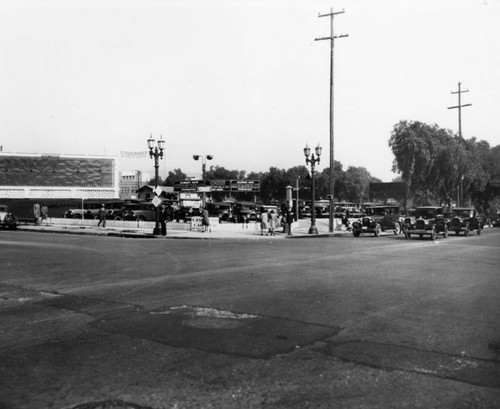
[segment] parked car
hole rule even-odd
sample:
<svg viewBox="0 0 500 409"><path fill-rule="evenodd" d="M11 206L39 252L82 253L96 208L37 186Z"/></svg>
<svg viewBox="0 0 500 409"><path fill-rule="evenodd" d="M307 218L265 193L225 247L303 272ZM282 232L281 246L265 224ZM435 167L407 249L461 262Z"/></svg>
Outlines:
<svg viewBox="0 0 500 409"><path fill-rule="evenodd" d="M233 210L233 221L239 223L246 221L257 221L258 218L257 213L256 204L252 202L235 202Z"/></svg>
<svg viewBox="0 0 500 409"><path fill-rule="evenodd" d="M414 218L408 217L405 220L405 225L404 230L406 239L410 239L412 235L417 235L421 238L429 234L430 239L434 240L437 234L441 234L445 239L448 235L448 220L444 215L443 208L434 206L422 206L416 208Z"/></svg>
<svg viewBox="0 0 500 409"><path fill-rule="evenodd" d="M121 210L114 212L114 220L139 221L156 221L156 207L150 202L146 202L144 203L129 203L124 206L122 206Z"/></svg>
<svg viewBox="0 0 500 409"><path fill-rule="evenodd" d="M0 204L0 227L3 229L8 229L13 230L17 229L17 225L18 225L17 219L14 215L13 213L8 210L8 206Z"/></svg>
<svg viewBox="0 0 500 409"><path fill-rule="evenodd" d="M471 231L476 231L479 236L483 228L483 223L482 218L479 217L476 210L473 208L453 208L452 211L451 218L449 226L449 230L453 230L457 236L462 232L464 232L465 236L469 236Z"/></svg>
<svg viewBox="0 0 500 409"><path fill-rule="evenodd" d="M65 218L82 219L82 211L83 213L83 218L86 219L93 219L97 217L97 213L99 209L98 207L94 209L90 209L86 207L84 208L70 208L66 210L63 216Z"/></svg>
<svg viewBox="0 0 500 409"><path fill-rule="evenodd" d="M354 237L359 237L361 233L373 233L376 237L380 236L382 232L392 230L396 235L401 233L400 211L399 206L392 205L388 206L381 205L377 206L366 207L364 216L360 219L352 224L352 229Z"/></svg>
<svg viewBox="0 0 500 409"><path fill-rule="evenodd" d="M217 217L219 220L219 222L228 221L232 215L233 202L207 202L205 206L206 206L210 217Z"/></svg>

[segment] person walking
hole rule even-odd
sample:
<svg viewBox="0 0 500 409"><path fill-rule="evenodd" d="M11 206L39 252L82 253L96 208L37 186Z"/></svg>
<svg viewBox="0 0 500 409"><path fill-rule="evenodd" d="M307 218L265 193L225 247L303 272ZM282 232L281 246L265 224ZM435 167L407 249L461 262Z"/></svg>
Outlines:
<svg viewBox="0 0 500 409"><path fill-rule="evenodd" d="M106 226L106 211L105 206L103 203L102 205L98 212L99 222L98 221L98 226L99 228L102 222L102 227L105 228Z"/></svg>
<svg viewBox="0 0 500 409"><path fill-rule="evenodd" d="M205 207L202 214L202 218L203 232L207 232L205 231L211 232L210 224L210 220L208 211L206 207Z"/></svg>
<svg viewBox="0 0 500 409"><path fill-rule="evenodd" d="M167 232L166 222L170 220L169 219L168 210L164 204L162 204L161 207L159 215L159 219L161 228L161 234L162 236L166 236Z"/></svg>
<svg viewBox="0 0 500 409"><path fill-rule="evenodd" d="M261 236L265 233L266 237L268 235L268 231L269 227L268 223L269 221L269 216L265 208L262 208L261 211Z"/></svg>
<svg viewBox="0 0 500 409"><path fill-rule="evenodd" d="M269 217L269 224L270 234L273 236L277 235L276 234L276 229L278 221L278 217L276 212L273 210L271 210Z"/></svg>
<svg viewBox="0 0 500 409"><path fill-rule="evenodd" d="M48 224L48 207L46 203L43 203L42 207L41 208L41 216L42 224L45 220L45 224Z"/></svg>
<svg viewBox="0 0 500 409"><path fill-rule="evenodd" d="M41 210L40 205L38 202L35 202L34 207L33 205L34 222L37 226L40 222Z"/></svg>

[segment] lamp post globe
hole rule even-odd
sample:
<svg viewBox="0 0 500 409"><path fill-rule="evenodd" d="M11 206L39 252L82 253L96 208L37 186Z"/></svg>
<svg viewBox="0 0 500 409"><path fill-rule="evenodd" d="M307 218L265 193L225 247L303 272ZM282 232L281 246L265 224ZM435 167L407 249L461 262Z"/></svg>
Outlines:
<svg viewBox="0 0 500 409"><path fill-rule="evenodd" d="M151 134L150 137L147 141L147 146L148 144L150 158L154 159L155 177L155 196L156 194L156 188L158 187L159 171L159 161L163 156L163 154L165 143L161 136L157 142L157 146L155 146L155 141ZM156 207L155 218L155 226L153 230L153 235L159 235L160 233L159 206L154 206Z"/></svg>
<svg viewBox="0 0 500 409"><path fill-rule="evenodd" d="M311 225L308 232L310 234L318 234L318 230L316 226L316 221L315 198L315 167L316 163L320 164L320 159L322 148L319 143L315 149L315 153L311 154L311 150L307 144L304 150L306 165L309 164L311 168L311 180L312 184L311 189L311 200L312 204L311 215Z"/></svg>

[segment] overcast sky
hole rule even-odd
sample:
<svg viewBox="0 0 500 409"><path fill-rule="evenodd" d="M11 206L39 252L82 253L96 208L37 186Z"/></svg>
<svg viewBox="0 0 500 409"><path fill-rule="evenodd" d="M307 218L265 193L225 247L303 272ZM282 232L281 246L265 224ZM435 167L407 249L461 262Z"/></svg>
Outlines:
<svg viewBox="0 0 500 409"><path fill-rule="evenodd" d="M201 164L192 160L192 154L214 154L212 163L232 170L265 171L272 166L284 169L304 164L303 148L307 142L313 148L318 142L324 149L319 171L329 165L329 79L330 43L313 39L330 35L330 20L317 14L345 10L335 18L335 35L349 34L335 41L335 159L347 166L361 166L384 181L392 181L392 154L387 144L393 126L401 120L419 120L458 132L458 111L446 109L457 104L457 83L462 81L462 104L472 103L461 111L463 136L486 140L493 146L500 144L500 0L403 0L287 1L138 0L102 1L0 0L0 144L5 152L116 155L123 151L144 151L149 134L166 139L166 154L160 170L163 175L177 167L190 174L200 173ZM120 169L153 171L152 159L119 160Z"/></svg>

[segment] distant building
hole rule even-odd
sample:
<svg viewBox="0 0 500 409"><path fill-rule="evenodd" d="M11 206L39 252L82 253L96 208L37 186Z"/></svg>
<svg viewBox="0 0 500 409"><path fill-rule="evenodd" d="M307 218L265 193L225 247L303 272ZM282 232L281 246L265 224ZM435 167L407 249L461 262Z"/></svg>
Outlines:
<svg viewBox="0 0 500 409"><path fill-rule="evenodd" d="M120 171L120 177L119 188L120 192L119 197L124 200L127 199L137 199L137 192L143 183L143 175L141 171L134 170L136 171Z"/></svg>
<svg viewBox="0 0 500 409"><path fill-rule="evenodd" d="M136 190L137 196L136 198L138 199L150 201L155 197L154 186L144 185ZM165 199L177 199L178 195L174 192L174 188L171 186L159 186L162 191L159 196L160 198Z"/></svg>

